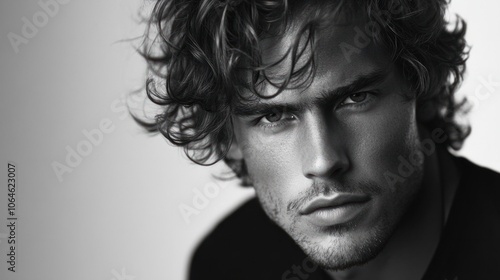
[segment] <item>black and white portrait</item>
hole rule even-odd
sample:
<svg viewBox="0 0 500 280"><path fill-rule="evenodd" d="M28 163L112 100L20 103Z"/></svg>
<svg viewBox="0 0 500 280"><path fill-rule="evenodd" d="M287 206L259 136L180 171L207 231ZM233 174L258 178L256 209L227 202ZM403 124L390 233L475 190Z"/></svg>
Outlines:
<svg viewBox="0 0 500 280"><path fill-rule="evenodd" d="M117 0L113 1L41 0L1 3L2 72L1 79L2 188L0 203L0 248L4 261L0 273L1 279L131 279L248 280L252 279L314 280L436 280L495 279L500 277L500 134L500 74L499 3L494 1L436 0L320 0L308 1L286 0Z"/></svg>

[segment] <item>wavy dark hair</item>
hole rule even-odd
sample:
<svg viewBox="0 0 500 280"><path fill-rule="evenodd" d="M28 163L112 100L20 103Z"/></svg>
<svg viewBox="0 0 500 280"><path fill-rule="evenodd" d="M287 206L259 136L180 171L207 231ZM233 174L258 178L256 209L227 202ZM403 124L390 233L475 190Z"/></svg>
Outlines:
<svg viewBox="0 0 500 280"><path fill-rule="evenodd" d="M308 0L159 0L154 5L140 52L147 60L150 74L146 84L146 91L149 99L163 108L153 121L135 118L139 123L152 132L160 132L173 144L184 148L186 155L194 162L203 165L209 165L223 159L242 180L243 185L248 185L249 181L244 161L239 162L226 156L233 139L233 129L231 119L235 103L244 98L242 93L249 90L260 97L257 87L264 82L273 84L276 88L276 95L291 85L306 86L314 78L316 35L320 29L327 28L334 18L361 16L379 28L379 32L371 33L372 39L386 47L395 63L402 71L417 99L417 111L421 115L420 121L431 130L437 128L443 129L449 137L443 145L458 150L470 131L470 127L459 123L457 116L465 111L465 100L457 101L455 93L463 78L468 51L465 39L466 24L459 16L453 27L444 17L448 2L444 0ZM261 45L262 39L283 35L292 24L300 26L296 38L290 45L288 52L280 59L268 65L263 63ZM278 79L267 76L266 70L283 62L286 58L290 58L292 62L287 75ZM306 63L297 63L304 54L305 48L310 48L312 55L306 58ZM250 81L242 79L243 73L250 74Z"/></svg>

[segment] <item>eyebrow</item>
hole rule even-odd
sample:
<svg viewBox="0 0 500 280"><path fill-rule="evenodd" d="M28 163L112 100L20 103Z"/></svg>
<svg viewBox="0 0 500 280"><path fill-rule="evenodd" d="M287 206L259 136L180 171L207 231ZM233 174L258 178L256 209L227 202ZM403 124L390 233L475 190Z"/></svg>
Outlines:
<svg viewBox="0 0 500 280"><path fill-rule="evenodd" d="M324 104L333 104L341 98L370 86L383 82L386 78L388 73L388 69L378 69L369 73L357 76L347 85L339 87L335 89L321 92L319 97L314 98L310 104L305 104L305 102L297 103L293 103L261 102L260 100L246 103L241 102L234 107L233 112L236 116L244 117L245 116L262 115L277 112L285 112L296 113L301 112L312 105L320 106L324 106Z"/></svg>

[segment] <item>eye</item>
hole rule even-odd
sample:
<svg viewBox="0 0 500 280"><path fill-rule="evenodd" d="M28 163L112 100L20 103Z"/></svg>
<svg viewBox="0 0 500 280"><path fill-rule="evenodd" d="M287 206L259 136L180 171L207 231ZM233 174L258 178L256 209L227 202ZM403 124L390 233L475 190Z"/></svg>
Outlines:
<svg viewBox="0 0 500 280"><path fill-rule="evenodd" d="M264 127L273 127L285 124L295 119L295 115L291 113L277 110L273 110L273 112L267 114L261 117L258 121L259 125L263 126Z"/></svg>
<svg viewBox="0 0 500 280"><path fill-rule="evenodd" d="M365 101L368 95L368 93L366 92L358 92L360 93L355 93L351 94L340 103L341 106L350 104L354 104L359 103Z"/></svg>
<svg viewBox="0 0 500 280"><path fill-rule="evenodd" d="M280 121L282 119L283 115L283 113L281 112L275 112L268 114L263 117L264 120L271 123Z"/></svg>

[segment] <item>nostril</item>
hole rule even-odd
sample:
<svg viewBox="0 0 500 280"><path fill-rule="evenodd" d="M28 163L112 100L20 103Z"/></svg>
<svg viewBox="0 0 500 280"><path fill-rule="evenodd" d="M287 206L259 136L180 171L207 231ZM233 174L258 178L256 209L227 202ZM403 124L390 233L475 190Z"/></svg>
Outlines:
<svg viewBox="0 0 500 280"><path fill-rule="evenodd" d="M313 178L328 178L337 177L341 174L346 172L349 168L349 162L346 156L339 154L335 153L326 154L313 158L309 161L302 163L308 165L303 167L305 177L312 179Z"/></svg>

